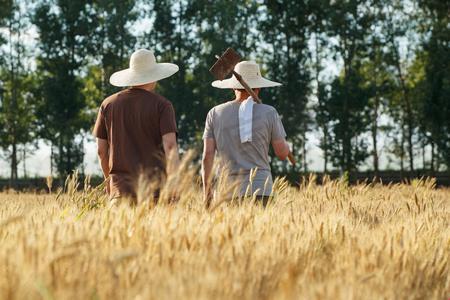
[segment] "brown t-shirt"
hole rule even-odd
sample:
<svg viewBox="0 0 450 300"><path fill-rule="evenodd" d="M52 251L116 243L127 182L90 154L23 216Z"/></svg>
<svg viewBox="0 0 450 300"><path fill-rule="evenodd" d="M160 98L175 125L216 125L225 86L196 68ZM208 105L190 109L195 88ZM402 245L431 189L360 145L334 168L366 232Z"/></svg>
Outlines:
<svg viewBox="0 0 450 300"><path fill-rule="evenodd" d="M135 188L139 174L146 174L151 181L160 181L165 172L165 158L162 143L162 136L168 133L177 132L174 109L171 102L156 93L137 88L129 88L106 98L101 105L93 132L95 137L107 140L109 145L109 160L111 196L135 196Z"/></svg>

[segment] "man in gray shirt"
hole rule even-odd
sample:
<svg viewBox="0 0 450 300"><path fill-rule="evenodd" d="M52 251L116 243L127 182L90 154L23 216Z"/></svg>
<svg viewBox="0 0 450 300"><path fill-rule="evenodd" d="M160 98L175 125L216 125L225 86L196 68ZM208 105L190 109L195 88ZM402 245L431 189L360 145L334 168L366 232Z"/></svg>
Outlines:
<svg viewBox="0 0 450 300"><path fill-rule="evenodd" d="M269 145L272 144L276 155L280 160L285 160L289 153L289 148L285 140L286 134L276 109L268 105L249 102L253 101L237 79L233 77L222 81L215 81L212 85L216 87L233 89L237 98L233 100L219 105L211 109L207 116L204 134L204 147L202 165L203 190L205 200L209 204L212 196L211 185L211 175L214 158L217 150L221 165L219 171L226 169L229 176L229 183L238 182L238 189L228 197L231 198L233 194L238 197L255 196L264 200L272 194L272 179L269 161ZM254 62L244 61L236 65L235 71L240 74L257 95L260 88L276 86L280 84L261 77L258 65ZM252 105L249 122L243 122L243 105ZM250 131L248 139L242 140L246 128Z"/></svg>

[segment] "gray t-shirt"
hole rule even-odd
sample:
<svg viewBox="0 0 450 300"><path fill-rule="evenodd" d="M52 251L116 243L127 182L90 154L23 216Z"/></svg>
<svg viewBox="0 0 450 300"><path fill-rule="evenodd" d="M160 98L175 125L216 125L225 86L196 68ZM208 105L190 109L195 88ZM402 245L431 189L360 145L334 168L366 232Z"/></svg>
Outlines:
<svg viewBox="0 0 450 300"><path fill-rule="evenodd" d="M252 129L252 142L241 143L239 131L239 109L240 103L236 101L230 101L212 108L209 112L207 116L203 139L210 138L215 140L218 155L223 165L227 167L232 181L240 181L240 192L238 196L250 196L257 192L257 195L264 195L269 196L272 192L272 179L269 161L269 147L272 141L286 138L285 131L276 109L271 106L263 104L255 104L253 108ZM256 168L257 172L250 185L250 176L251 170Z"/></svg>

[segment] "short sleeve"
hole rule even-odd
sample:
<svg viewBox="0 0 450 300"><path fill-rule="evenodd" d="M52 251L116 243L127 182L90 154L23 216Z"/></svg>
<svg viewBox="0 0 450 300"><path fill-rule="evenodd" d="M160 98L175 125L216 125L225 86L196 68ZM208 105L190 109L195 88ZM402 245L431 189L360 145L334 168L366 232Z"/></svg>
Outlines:
<svg viewBox="0 0 450 300"><path fill-rule="evenodd" d="M286 137L286 133L280 117L276 110L273 110L272 117L271 116L272 124L271 141L279 140L281 139L285 139Z"/></svg>
<svg viewBox="0 0 450 300"><path fill-rule="evenodd" d="M169 101L168 103L164 105L161 111L160 118L160 133L162 137L166 134L171 133L177 133L177 129L174 109L171 103Z"/></svg>
<svg viewBox="0 0 450 300"><path fill-rule="evenodd" d="M95 126L94 124L93 135L97 138L107 140L107 129L105 119L103 115L103 111L102 106L99 110L96 121Z"/></svg>
<svg viewBox="0 0 450 300"><path fill-rule="evenodd" d="M203 139L212 138L212 139L216 138L214 137L213 118L213 110L210 110L207 115L206 119L204 132L203 137Z"/></svg>

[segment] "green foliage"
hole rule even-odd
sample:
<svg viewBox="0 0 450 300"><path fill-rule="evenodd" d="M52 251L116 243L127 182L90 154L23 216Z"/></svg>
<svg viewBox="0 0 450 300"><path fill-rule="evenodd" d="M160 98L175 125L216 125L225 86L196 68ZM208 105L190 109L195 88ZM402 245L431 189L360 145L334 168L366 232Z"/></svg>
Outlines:
<svg viewBox="0 0 450 300"><path fill-rule="evenodd" d="M430 21L428 29L431 34L430 38L422 44L425 54L423 58L425 65L425 75L423 79L421 93L421 101L423 109L424 127L430 140L437 145L444 162L448 166L450 166L450 46L450 28L448 24L450 23L450 18L448 13L450 8L448 1L419 1L424 10L424 12Z"/></svg>
<svg viewBox="0 0 450 300"><path fill-rule="evenodd" d="M94 0L92 9L96 17L97 27L92 35L90 43L94 44L96 49L92 56L95 61L100 61L102 69L101 84L101 91L104 96L97 99L97 103L107 96L119 90L119 89L109 84L109 78L113 72L128 66L129 54L135 50L136 38L132 33L131 24L136 21L138 15L135 9L135 0Z"/></svg>
<svg viewBox="0 0 450 300"><path fill-rule="evenodd" d="M5 33L3 42L7 43L6 47L0 50L1 55L0 82L0 147L6 155L10 164L11 170L10 176L13 184L18 177L19 152L20 148L25 149L27 145L35 140L35 131L33 126L35 122L34 109L34 101L31 91L35 83L34 76L30 74L27 65L26 57L27 53L22 35L29 27L27 21L28 16L24 14L24 9L20 7L16 1L8 1L3 5L6 9L0 13L0 26L5 25Z"/></svg>
<svg viewBox="0 0 450 300"><path fill-rule="evenodd" d="M7 25L9 19L13 10L13 1L9 0L0 0L0 7L2 8L0 11L0 28ZM4 35L0 32L0 46L5 43L6 43L6 39ZM0 63L3 63L3 58L4 57L0 56Z"/></svg>
<svg viewBox="0 0 450 300"><path fill-rule="evenodd" d="M307 110L308 96L310 92L310 70L304 67L308 61L309 55L308 42L309 38L308 29L310 25L309 19L310 1L294 1L280 2L276 1L264 1L263 10L265 17L260 22L260 30L264 38L264 43L268 43L269 47L264 47L263 42L258 43L259 48L263 49L264 65L270 78L283 83L283 87L269 89L263 93L264 102L275 106L282 117L289 139L298 147L305 144L305 135L309 128L311 121L311 115ZM294 153L295 157L301 157L300 149L294 147Z"/></svg>
<svg viewBox="0 0 450 300"><path fill-rule="evenodd" d="M21 74L12 81L7 76L3 75L4 80L4 90L1 101L0 110L0 146L6 155L11 166L11 176L13 180L17 179L17 168L20 161L18 153L20 147L24 147L36 140L35 129L36 118L35 113L34 99L29 89L32 88L34 83L31 75ZM21 93L12 92L17 89L21 89Z"/></svg>
<svg viewBox="0 0 450 300"><path fill-rule="evenodd" d="M335 53L339 54L343 61L343 68L340 78L336 78L331 85L331 93L324 101L330 127L333 141L331 147L331 158L334 165L345 171L353 171L366 159L368 146L367 141L361 136L367 130L369 122L367 111L370 96L360 76L363 59L367 54L367 40L374 17L360 1L336 1L329 7L330 14L327 29L329 35L335 37L338 41L333 48Z"/></svg>
<svg viewBox="0 0 450 300"><path fill-rule="evenodd" d="M353 171L368 157L368 146L367 141L362 135L367 129L370 121L367 112L369 97L368 91L362 85L362 81L360 76L356 74L347 79L339 78L334 81L331 86L331 93L329 97L325 99L328 112L332 138L333 142L331 146L331 157L334 165L340 167L341 170L349 171Z"/></svg>
<svg viewBox="0 0 450 300"><path fill-rule="evenodd" d="M83 148L75 139L83 130L87 130L91 125L85 111L86 101L82 93L82 82L80 78L81 67L86 63L86 57L95 51L95 44L90 41L96 25L95 12L90 7L90 1L58 0L60 1L41 1L36 9L33 20L39 32L39 44L40 54L38 58L38 71L41 75L40 80L40 88L37 92L39 103L37 113L40 129L40 137L50 142L55 147L56 153L53 158L56 164L56 171L62 175L69 174L83 162Z"/></svg>
<svg viewBox="0 0 450 300"><path fill-rule="evenodd" d="M145 13L147 17L154 20L151 29L145 33L144 46L153 49L158 60L162 62L172 62L178 65L181 69L176 74L169 79L159 82L157 88L159 93L170 100L173 104L176 112L179 132L179 139L182 147L186 149L194 143L198 141L197 134L203 125L200 117L201 113L204 109L201 103L201 98L195 95L195 86L192 80L192 66L193 53L199 51L199 42L192 36L193 12L191 9L192 1L174 1L166 0L164 1L152 1Z"/></svg>

